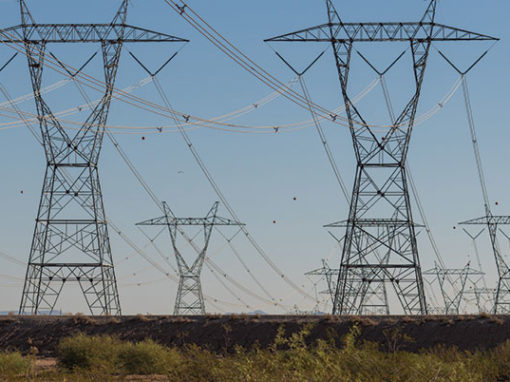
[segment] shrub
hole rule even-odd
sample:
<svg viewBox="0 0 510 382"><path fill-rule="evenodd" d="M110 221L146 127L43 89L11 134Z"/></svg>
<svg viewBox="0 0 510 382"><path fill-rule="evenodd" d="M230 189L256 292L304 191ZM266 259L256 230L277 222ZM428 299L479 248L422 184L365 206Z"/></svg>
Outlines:
<svg viewBox="0 0 510 382"><path fill-rule="evenodd" d="M108 336L96 336L90 337L80 333L76 336L63 339L58 346L58 359L59 365L70 371L78 369L102 369L114 371L116 362L116 356L120 342Z"/></svg>
<svg viewBox="0 0 510 382"><path fill-rule="evenodd" d="M0 376L4 377L11 377L24 375L28 374L31 368L32 363L30 359L22 356L19 352L0 352Z"/></svg>
<svg viewBox="0 0 510 382"><path fill-rule="evenodd" d="M86 316L81 313L76 313L72 318L73 323L77 325L81 324L90 325L94 325L97 323L95 319L89 316Z"/></svg>
<svg viewBox="0 0 510 382"><path fill-rule="evenodd" d="M140 375L157 374L167 374L171 365L172 352L171 350L160 345L151 340L146 340L137 344L127 343L120 346L118 355L119 367L124 374L136 374Z"/></svg>
<svg viewBox="0 0 510 382"><path fill-rule="evenodd" d="M140 313L138 313L135 317L134 319L141 322L146 322L151 321L149 317Z"/></svg>

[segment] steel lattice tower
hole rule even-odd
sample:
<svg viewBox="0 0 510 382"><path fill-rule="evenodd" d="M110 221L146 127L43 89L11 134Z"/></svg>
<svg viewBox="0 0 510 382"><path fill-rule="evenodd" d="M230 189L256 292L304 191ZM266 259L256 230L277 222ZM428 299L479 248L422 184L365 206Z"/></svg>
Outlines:
<svg viewBox="0 0 510 382"><path fill-rule="evenodd" d="M205 218L177 218L165 202L163 202L164 216L137 223L140 226L167 226L169 231L173 250L177 263L179 274L179 281L177 294L174 309L174 315L205 315L205 307L200 277L212 232L215 226L240 226L244 224L225 218L217 216L217 211L219 206L219 202L215 202ZM203 244L201 248L197 247L191 238L189 241L196 251L198 255L190 267L177 247L177 237L179 233L185 235L181 228L184 226L203 226Z"/></svg>
<svg viewBox="0 0 510 382"><path fill-rule="evenodd" d="M36 24L24 0L20 0L21 20L23 24L0 31L2 44L23 44L28 64L46 157L47 166L30 254L19 314L35 314L53 310L64 285L69 282L78 282L91 314L120 314L121 310L98 172L98 163L107 119L123 44L127 42L181 42L186 40L140 28L126 25L128 0L124 0L110 24ZM102 98L94 107L80 129L73 135L69 135L61 123L54 115L41 93L46 47L52 43L100 43L102 52L105 80L105 89Z"/></svg>
<svg viewBox="0 0 510 382"><path fill-rule="evenodd" d="M477 226L487 226L489 234L492 250L495 258L498 274L498 282L494 297L494 305L492 311L495 314L506 314L510 313L510 268L504 258L501 250L498 244L497 237L498 231L502 225L510 225L510 216L493 216L487 201L485 204L486 215L480 218L474 219L459 223L460 225Z"/></svg>
<svg viewBox="0 0 510 382"><path fill-rule="evenodd" d="M477 285L477 281L484 275L484 273L471 267L469 262L463 269L445 269L435 262L435 267L422 273L425 275L434 276L438 281L444 304L444 309L442 313L448 315L456 315L460 314L461 305L465 298L466 294L471 292L467 289L468 283L472 287Z"/></svg>
<svg viewBox="0 0 510 382"><path fill-rule="evenodd" d="M436 0L430 2L422 19L418 22L345 23L340 17L331 0L326 0L328 23L265 40L272 42L320 42L332 44L337 69L356 156L357 167L348 220L334 224L346 228L346 233L332 314L347 314L360 311L369 290L373 285L388 282L392 285L406 314L423 314L427 311L413 217L411 211L406 170L406 159L432 41L452 41L495 40L491 37L435 23ZM367 123L351 99L348 89L349 74L351 67L351 55L354 43L372 43L376 42L406 42L410 45L413 65L415 85L411 99L386 132L382 133ZM378 251L382 251L382 256L377 256Z"/></svg>
<svg viewBox="0 0 510 382"><path fill-rule="evenodd" d="M364 303L360 306L358 311L349 312L350 315L389 315L389 307L386 288L384 283L379 283L370 286L365 293L366 297ZM308 276L320 276L325 278L327 285L327 290L319 292L322 294L326 294L330 296L332 304L334 302L336 291L336 279L340 273L340 269L334 269L330 268L326 261L322 259L323 267L306 273L304 274Z"/></svg>
<svg viewBox="0 0 510 382"><path fill-rule="evenodd" d="M326 284L327 286L327 290L321 291L320 294L326 294L330 296L332 303L334 300L334 288L335 290L333 279L338 276L340 270L330 268L326 260L322 260L323 267L305 273L306 276L319 276L325 278Z"/></svg>

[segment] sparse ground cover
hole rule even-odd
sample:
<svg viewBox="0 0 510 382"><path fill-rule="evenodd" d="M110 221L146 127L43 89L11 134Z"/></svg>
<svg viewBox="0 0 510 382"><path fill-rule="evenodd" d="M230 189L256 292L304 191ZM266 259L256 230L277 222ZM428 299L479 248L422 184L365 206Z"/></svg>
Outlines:
<svg viewBox="0 0 510 382"><path fill-rule="evenodd" d="M381 344L360 340L360 326L354 325L348 334L339 339L332 332L329 339L309 340L314 324L307 324L300 331L287 336L283 327L279 329L272 344L267 347L254 346L248 349L238 346L229 351L219 352L191 344L180 346L167 347L150 340L136 342L123 341L109 335L93 336L79 334L64 338L59 342L56 359L38 359L35 354L22 355L14 352L0 352L0 379L7 381L120 381L281 381L400 382L444 381L453 382L487 382L510 381L510 340L490 350L463 351L453 347L440 346L417 352L410 352L400 349L401 345L414 340L396 329L386 333L387 341Z"/></svg>

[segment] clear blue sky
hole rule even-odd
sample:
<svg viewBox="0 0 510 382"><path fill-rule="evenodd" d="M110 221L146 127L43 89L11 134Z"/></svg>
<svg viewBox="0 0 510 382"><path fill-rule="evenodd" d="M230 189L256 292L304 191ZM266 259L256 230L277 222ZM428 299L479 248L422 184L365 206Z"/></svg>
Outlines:
<svg viewBox="0 0 510 382"><path fill-rule="evenodd" d="M320 258L330 258L331 266L338 266L339 253L323 225L347 218L347 206L338 189L315 130L311 128L291 133L263 135L229 133L201 128L189 134L232 205L265 250L289 277L312 294L313 286L302 274L320 266ZM482 215L482 202L469 137L463 102L460 90L445 109L414 131L409 159L431 226L448 266L462 268L472 250L465 234L452 228L459 221ZM496 36L502 39L468 78L491 201L495 214L510 214L509 180L506 175L509 134L508 102L510 33L507 17L510 11L509 1L444 0L439 3L437 22ZM175 109L210 118L248 105L272 92L248 74L196 32L162 0L133 0L127 22L192 40L159 76ZM285 83L294 77L264 42L265 38L326 22L325 4L322 0L190 1L192 8L249 56ZM27 261L44 170L43 152L25 127L0 131L0 175L2 182L0 189L0 250L23 261ZM167 201L178 216L204 216L216 198L178 133L156 134L118 136L125 150L160 198ZM172 309L177 285L170 281L144 284L164 278L110 231L124 313L170 313ZM142 248L147 242L133 224L160 214L110 145L106 141L101 159L102 186L107 215ZM92 0L85 2L53 0L27 2L37 22L109 22L120 2ZM338 10L345 21L414 21L420 18L428 2L420 0L360 0L355 2L335 1ZM313 303L304 300L278 278L241 237L234 242L249 267L271 292L290 306L296 304L302 309L312 309ZM314 101L332 110L342 102L330 50L305 77ZM447 93L457 76L435 52L431 55L418 115L430 109ZM238 120L249 125L291 123L309 119L309 113L281 99ZM355 166L351 140L348 130L325 123L328 138L345 181L351 188ZM18 307L25 268L0 260L0 273L21 278L13 283L0 277L0 310L14 310ZM26 61L20 56L0 76L0 81L14 97L31 92ZM113 103L109 123L140 126L172 123L120 103ZM210 252L221 267L256 293L263 294L251 280L230 251L214 239ZM396 109L410 96L409 56L387 76ZM302 68L327 46L301 45L271 45ZM158 66L180 46L127 46L153 69ZM486 44L460 44L456 47L437 45L465 67L490 45ZM55 47L49 49L70 66L80 66L98 46ZM124 51L116 85L122 89L147 76ZM82 102L76 89L69 85L47 96L54 112ZM408 46L363 47L359 48L382 68ZM354 59L351 92L358 93L375 78L363 62ZM13 0L0 0L1 28L19 24L18 3ZM384 115L384 103L378 87L360 105L375 118ZM204 292L211 295L236 302L205 268L203 280ZM420 255L424 270L433 266L434 257L424 231L419 236ZM85 311L84 303L66 291L58 306L66 311ZM482 240L483 265L491 281L495 282L495 265L487 242ZM161 103L152 84L134 94ZM236 290L254 309L277 312ZM85 72L101 77L101 63L97 57ZM43 84L49 85L65 77L48 70ZM157 244L170 255L168 239L164 234ZM35 112L33 100L20 105L23 110ZM2 62L11 55L8 47L0 47ZM147 253L157 259L157 253L148 246ZM227 311L251 309L223 307ZM509 253L506 241L501 246ZM229 215L223 207L220 215ZM141 282L143 286L126 285Z"/></svg>

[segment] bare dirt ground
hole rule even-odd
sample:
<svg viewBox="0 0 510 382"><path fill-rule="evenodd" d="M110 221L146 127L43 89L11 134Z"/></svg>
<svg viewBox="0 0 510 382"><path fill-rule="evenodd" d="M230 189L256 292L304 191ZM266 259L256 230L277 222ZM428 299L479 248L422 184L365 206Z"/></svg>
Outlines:
<svg viewBox="0 0 510 382"><path fill-rule="evenodd" d="M47 316L29 317L7 316L0 318L0 350L18 350L24 353L36 353L42 357L54 357L60 340L80 332L89 335L111 335L127 341L138 341L149 338L163 345L172 346L181 346L185 344L196 344L217 352L233 350L236 344L248 348L255 345L266 347L272 344L279 327L283 327L287 336L297 332L307 325L311 326L310 342L320 339L335 338L340 347L342 337L349 332L353 325L357 325L361 331L360 339L379 343L382 349L416 351L440 345L453 346L463 350L490 349L510 339L510 316L436 316L414 317L403 316L373 317L295 316L250 316L244 315L187 317L159 316L90 317L80 315L70 316L48 317Z"/></svg>

